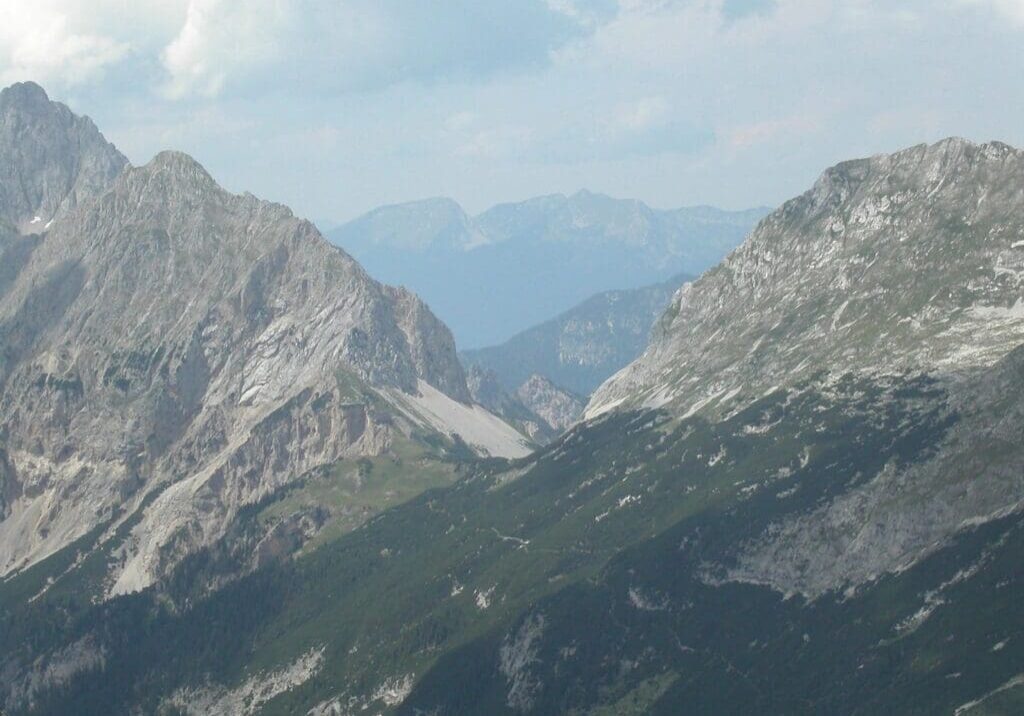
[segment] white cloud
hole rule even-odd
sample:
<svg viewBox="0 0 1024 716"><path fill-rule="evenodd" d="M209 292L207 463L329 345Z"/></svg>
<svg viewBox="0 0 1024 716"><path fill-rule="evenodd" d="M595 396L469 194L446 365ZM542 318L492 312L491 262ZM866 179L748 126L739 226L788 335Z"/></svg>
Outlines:
<svg viewBox="0 0 1024 716"><path fill-rule="evenodd" d="M162 54L162 60L169 76L165 91L171 98L180 98L192 93L204 96L214 96L220 93L228 77L270 65L280 55L282 30L290 23L292 4L281 0L247 0L243 4L232 0L190 0L184 24Z"/></svg>
<svg viewBox="0 0 1024 716"><path fill-rule="evenodd" d="M958 4L966 6L976 6L986 8L1015 23L1024 25L1024 0L958 0Z"/></svg>
<svg viewBox="0 0 1024 716"><path fill-rule="evenodd" d="M178 99L279 91L309 95L382 88L408 81L428 82L453 78L480 80L510 69L546 66L551 50L590 31L601 15L591 8L611 1L579 3L566 0L518 0L514 3L455 0L434 4L411 0L17 0L0 0L0 79L34 79L65 87L100 77L102 70L118 66L132 87Z"/></svg>
<svg viewBox="0 0 1024 716"><path fill-rule="evenodd" d="M128 44L113 38L83 30L74 14L66 12L57 3L16 1L2 3L0 10L3 19L0 23L0 80L5 84L19 80L34 79L71 85L96 76L101 70L122 58L128 50Z"/></svg>
<svg viewBox="0 0 1024 716"><path fill-rule="evenodd" d="M620 106L616 114L616 126L627 131L640 131L664 124L668 121L670 114L669 102L662 96L644 97L636 102Z"/></svg>

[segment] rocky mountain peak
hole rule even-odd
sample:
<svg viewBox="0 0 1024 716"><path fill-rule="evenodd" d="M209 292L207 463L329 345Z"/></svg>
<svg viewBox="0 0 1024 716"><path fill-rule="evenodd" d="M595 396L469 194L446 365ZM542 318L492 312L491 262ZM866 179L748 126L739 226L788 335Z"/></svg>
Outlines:
<svg viewBox="0 0 1024 716"><path fill-rule="evenodd" d="M165 574L185 555L224 536L238 510L307 473L353 456L376 456L415 435L460 436L467 447L494 456L526 454L526 439L472 401L451 333L413 292L376 283L354 260L284 206L223 190L197 161L182 152L162 152L144 166L131 169L93 127L61 105L44 102L40 118L15 109L0 116L0 160L0 205L19 221L26 211L41 212L38 232L0 240L0 495L0 575L20 570L61 549L99 525L135 512L137 523L110 573L110 593L136 590ZM31 87L7 94L37 96Z"/></svg>
<svg viewBox="0 0 1024 716"><path fill-rule="evenodd" d="M943 184L956 179L956 175L984 163L994 164L1013 159L1020 160L1021 151L1001 142L977 143L958 137L951 137L932 144L921 144L890 154L880 154L867 158L845 161L826 170L808 193L792 201L792 210L811 216L819 212L828 212L848 201L855 200L859 191L879 193L941 188Z"/></svg>
<svg viewBox="0 0 1024 716"><path fill-rule="evenodd" d="M699 280L680 289L659 323L647 353L597 390L587 411L592 416L614 406L672 406L686 413L803 377L827 367L831 371L903 372L917 370L954 372L995 363L1024 337L1024 153L1001 143L976 144L956 138L930 145L921 145L896 153L842 163L826 171L812 189L765 218L741 247Z"/></svg>
<svg viewBox="0 0 1024 716"><path fill-rule="evenodd" d="M544 376L534 373L516 390L516 396L530 410L541 417L549 425L557 431L562 431L568 428L578 420L585 403L583 399L557 386Z"/></svg>
<svg viewBox="0 0 1024 716"><path fill-rule="evenodd" d="M42 87L33 81L27 81L13 84L0 90L0 112L6 112L11 107L17 107L22 111L28 111L32 109L41 112L45 111L49 108L50 102L48 95Z"/></svg>
<svg viewBox="0 0 1024 716"><path fill-rule="evenodd" d="M128 163L125 157L102 136L90 119L74 115L65 105L50 100L44 90L35 83L23 82L0 91L0 217L24 233L40 233L53 220L106 190Z"/></svg>
<svg viewBox="0 0 1024 716"><path fill-rule="evenodd" d="M199 162L186 153L174 150L165 150L158 153L148 164L141 168L142 172L155 176L166 177L169 182L183 184L195 184L207 189L215 184L214 180Z"/></svg>

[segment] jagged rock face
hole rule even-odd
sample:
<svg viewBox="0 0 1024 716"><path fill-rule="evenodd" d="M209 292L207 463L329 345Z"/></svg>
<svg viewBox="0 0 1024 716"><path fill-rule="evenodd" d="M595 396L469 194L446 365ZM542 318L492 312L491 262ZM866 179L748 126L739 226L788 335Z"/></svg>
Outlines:
<svg viewBox="0 0 1024 716"><path fill-rule="evenodd" d="M467 381L474 401L507 420L539 444L545 444L563 432L577 421L582 413L584 401L572 393L557 386L543 375L533 374L520 386L513 391L505 390L494 371L472 364L467 372Z"/></svg>
<svg viewBox="0 0 1024 716"><path fill-rule="evenodd" d="M477 365L471 365L466 369L467 383L473 400L486 407L497 414L504 414L515 408L516 401L503 387L494 371L482 368Z"/></svg>
<svg viewBox="0 0 1024 716"><path fill-rule="evenodd" d="M688 276L679 276L666 282L637 289L608 291L596 295L557 317L516 335L501 345L462 352L461 357L466 364L483 366L494 371L508 390L513 390L535 374L540 374L578 394L589 395L609 377L638 357L647 346L652 327L664 311L675 291L687 280Z"/></svg>
<svg viewBox="0 0 1024 716"><path fill-rule="evenodd" d="M467 369L467 382L473 400L517 427L522 432L537 444L546 444L560 432L539 415L533 411L513 392L506 390L499 380L496 372L471 363Z"/></svg>
<svg viewBox="0 0 1024 716"><path fill-rule="evenodd" d="M826 172L810 192L786 204L762 223L747 242L716 269L678 292L646 353L597 391L586 412L591 417L612 409L665 406L677 415L721 419L778 388L809 380L827 397L850 375L900 383L923 373L949 391L937 409L957 418L957 425L933 452L908 465L895 459L871 480L808 513L788 517L738 551L737 564L718 573L715 579L745 581L815 598L832 590L856 589L881 575L913 565L969 525L983 524L1020 509L1024 495L1020 477L1023 463L1019 392L1024 323L1024 152L997 143L978 145L954 139L885 156L844 163ZM891 406L913 407L919 403L895 392L875 408L880 416Z"/></svg>
<svg viewBox="0 0 1024 716"><path fill-rule="evenodd" d="M738 551L737 564L721 573L725 579L767 585L781 592L818 598L831 591L854 591L881 575L905 569L948 543L958 532L1013 514L1020 515L1024 500L1024 349L1020 346L991 368L959 384L949 404L938 408L958 420L931 455L911 464L892 461L870 481L805 514L791 514ZM909 407L935 409L928 401L903 400ZM898 400L896 394L889 399L890 405Z"/></svg>
<svg viewBox="0 0 1024 716"><path fill-rule="evenodd" d="M375 283L348 255L324 241L313 227L282 206L223 191L195 161L182 154L165 151L144 167L123 170L106 193L89 202L83 199L105 173L79 171L80 180L59 202L48 192L29 211L52 205L59 215L42 235L5 237L0 249L19 260L0 273L0 431L5 443L0 459L0 575L26 567L102 524L124 518L155 493L120 553L112 591L129 591L146 585L192 550L219 539L237 510L312 469L348 455L380 453L404 418L366 396L378 389L416 395L425 384L436 391L435 402L466 403L471 399L450 333L412 293ZM96 168L94 150L87 144L82 157L56 146L59 167ZM38 178L31 165L20 167L31 183ZM86 120L71 119L68 127L92 127ZM8 89L5 104L18 94Z"/></svg>
<svg viewBox="0 0 1024 716"><path fill-rule="evenodd" d="M558 432L562 432L578 420L584 407L583 400L569 392L560 388L543 376L534 374L516 390L516 395L525 406L538 415L549 425Z"/></svg>
<svg viewBox="0 0 1024 716"><path fill-rule="evenodd" d="M812 189L763 220L745 244L699 280L682 288L657 326L651 345L642 357L604 384L593 396L586 413L591 417L616 406L668 406L679 412L712 407L740 394L756 398L768 389L822 371L896 373L919 370L953 373L992 364L1024 339L1024 152L999 143L977 145L953 138L931 146L919 146L898 153L843 163L827 171Z"/></svg>
<svg viewBox="0 0 1024 716"><path fill-rule="evenodd" d="M103 192L128 163L125 157L107 142L89 119L75 116L65 105L51 102L42 88L30 82L16 84L0 91L0 217L25 232L39 232L50 221Z"/></svg>
<svg viewBox="0 0 1024 716"><path fill-rule="evenodd" d="M950 142L836 169L823 190L796 201L758 232L759 248L739 257L683 293L693 324L666 319L660 341L674 341L685 370L701 373L699 357L734 348L726 316L753 342L719 367L727 396L745 379L734 402L677 395L669 410L609 410L520 462L478 464L470 476L423 499L408 501L304 559L247 575L192 611L168 614L158 593L141 594L124 613L96 604L69 620L74 601L49 591L32 608L10 613L8 624L27 624L20 640L8 638L0 678L9 704L53 697L50 712L66 713L97 692L106 711L152 711L145 703L225 709L269 699L263 713L338 713L371 707L403 713L970 713L1013 708L1021 699L1024 646L1019 637L1024 588L1024 346L1005 307L1015 306L1005 262L972 281L979 260L1015 251L1017 186L1014 151ZM847 216L866 200L840 175L854 172L861 188L908 180L936 162L951 171L934 196L955 181L963 203L907 203L919 233L903 233L895 216L856 239L894 264L886 276L872 278L855 251L815 244L823 215ZM930 279L929 308L939 287L964 300L932 334L905 337L894 328ZM298 397L253 438L268 445L293 445L279 434L313 435L305 396ZM999 202L987 231L976 214L964 213L980 233L956 231L935 239L943 212L966 211L985 195ZM864 339L856 326L837 338L818 330L822 312L839 333L849 310L894 337L888 351ZM696 301L706 281L721 299L762 295L790 309L777 317L771 304L745 304L734 310ZM792 332L792 343L766 347L764 365L743 357L761 350L755 327L762 318ZM489 400L504 399L493 376L473 368L470 389ZM850 304L829 304L846 270L866 280L846 287ZM835 360L836 371L803 369L786 351L801 350L800 360ZM217 627L237 612L238 633L226 644ZM685 324L707 345L704 353L684 341ZM931 274L907 278L907 254ZM293 522L270 540L281 542L303 527ZM820 292L803 282L802 269L823 281ZM856 306L863 286L879 303ZM978 192L958 180L971 170ZM208 490L198 479L180 491ZM420 408L436 407L425 389Z"/></svg>

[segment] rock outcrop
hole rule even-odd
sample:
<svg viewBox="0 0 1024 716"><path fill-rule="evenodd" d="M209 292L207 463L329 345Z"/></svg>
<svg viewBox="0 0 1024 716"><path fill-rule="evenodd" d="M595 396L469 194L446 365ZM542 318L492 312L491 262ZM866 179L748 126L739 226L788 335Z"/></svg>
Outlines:
<svg viewBox="0 0 1024 716"><path fill-rule="evenodd" d="M517 389L516 395L525 406L540 417L558 433L565 430L579 420L585 402L577 396L559 387L543 376L534 374Z"/></svg>

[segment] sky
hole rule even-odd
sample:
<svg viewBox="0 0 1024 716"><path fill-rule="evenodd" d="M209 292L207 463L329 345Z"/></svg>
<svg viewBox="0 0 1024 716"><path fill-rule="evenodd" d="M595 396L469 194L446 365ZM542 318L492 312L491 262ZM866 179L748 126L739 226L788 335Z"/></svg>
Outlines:
<svg viewBox="0 0 1024 716"><path fill-rule="evenodd" d="M807 189L824 168L840 161L957 135L977 141L996 139L1024 147L1024 0L360 0L0 0L0 83L34 80L78 113L88 114L134 164L143 164L161 149L180 149L197 157L224 186L288 204L302 216L325 222L348 220L379 205L436 196L451 196L474 213L496 203L585 188L666 208L705 203L732 209L777 204Z"/></svg>

